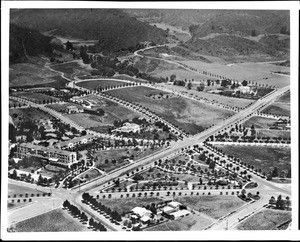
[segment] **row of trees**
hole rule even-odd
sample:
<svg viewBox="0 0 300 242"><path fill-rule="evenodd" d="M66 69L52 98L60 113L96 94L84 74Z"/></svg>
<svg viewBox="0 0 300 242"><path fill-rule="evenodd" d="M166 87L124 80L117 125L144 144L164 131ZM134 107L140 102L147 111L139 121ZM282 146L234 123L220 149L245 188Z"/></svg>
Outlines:
<svg viewBox="0 0 300 242"><path fill-rule="evenodd" d="M106 227L101 223L94 220L92 217L88 220L88 219L87 215L83 212L81 212L75 205L69 204L71 203L67 200L66 199L63 203L63 207L69 210L73 216L79 218L82 222L87 223L85 222L89 221L89 225L90 227L94 227L96 230L103 231L107 231Z"/></svg>

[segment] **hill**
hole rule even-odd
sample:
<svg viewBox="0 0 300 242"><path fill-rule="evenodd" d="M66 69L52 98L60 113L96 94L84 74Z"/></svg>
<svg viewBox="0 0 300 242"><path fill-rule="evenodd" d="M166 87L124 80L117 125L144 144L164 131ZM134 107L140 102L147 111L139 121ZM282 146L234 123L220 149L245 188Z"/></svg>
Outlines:
<svg viewBox="0 0 300 242"><path fill-rule="evenodd" d="M9 59L10 63L28 62L31 56L37 56L42 54L49 55L53 52L54 48L58 48L59 47L52 43L52 38L41 34L38 31L27 28L21 27L11 24L10 28L9 47L10 45L9 54Z"/></svg>
<svg viewBox="0 0 300 242"><path fill-rule="evenodd" d="M49 32L53 35L67 38L87 40L98 40L102 48L111 51L113 51L134 46L139 42L150 41L157 43L164 43L166 40L166 33L162 30L140 21L121 10L117 9L33 9L26 9L21 10L15 10L11 12L11 22L21 26L27 26L35 29L41 32Z"/></svg>

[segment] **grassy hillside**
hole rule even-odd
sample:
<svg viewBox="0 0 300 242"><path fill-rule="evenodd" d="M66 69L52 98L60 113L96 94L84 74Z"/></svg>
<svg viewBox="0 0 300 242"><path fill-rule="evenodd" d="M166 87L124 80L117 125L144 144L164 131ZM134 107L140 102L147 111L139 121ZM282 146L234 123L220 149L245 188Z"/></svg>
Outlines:
<svg viewBox="0 0 300 242"><path fill-rule="evenodd" d="M11 22L21 26L27 26L35 29L41 32L51 31L52 35L57 36L81 39L84 40L99 40L99 43L103 49L112 51L133 46L142 41L152 41L156 43L161 43L166 41L166 33L162 30L139 21L127 13L117 9L33 9L25 9L23 10L19 10L11 11Z"/></svg>

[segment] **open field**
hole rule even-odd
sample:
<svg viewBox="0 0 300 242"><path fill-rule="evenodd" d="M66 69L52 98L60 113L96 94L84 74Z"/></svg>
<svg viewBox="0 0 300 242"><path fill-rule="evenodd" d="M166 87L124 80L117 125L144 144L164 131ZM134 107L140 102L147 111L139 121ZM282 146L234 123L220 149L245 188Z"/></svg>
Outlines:
<svg viewBox="0 0 300 242"><path fill-rule="evenodd" d="M100 88L102 88L114 86L120 86L124 84L126 84L126 82L118 81L108 80L104 79L100 79L98 80L94 80L82 82L75 84L78 86L92 90Z"/></svg>
<svg viewBox="0 0 300 242"><path fill-rule="evenodd" d="M190 208L203 213L215 219L217 219L237 209L243 205L245 204L245 202L237 197L235 196L226 196L222 195L224 196L196 196L180 197L176 197L175 200L189 207Z"/></svg>
<svg viewBox="0 0 300 242"><path fill-rule="evenodd" d="M53 78L54 77L58 75L43 66L44 65L25 63L20 63L16 64L10 65L9 72L9 85L10 87L23 86L31 86L39 84L48 84L54 81Z"/></svg>
<svg viewBox="0 0 300 242"><path fill-rule="evenodd" d="M9 115L12 117L13 121L16 125L22 120L32 120L32 121L36 120L38 121L42 119L50 119L53 117L48 114L36 108L34 108L30 107L32 108L20 109L10 109L9 111Z"/></svg>
<svg viewBox="0 0 300 242"><path fill-rule="evenodd" d="M237 228L239 230L277 230L277 226L291 219L291 212L289 211L284 211L272 209L263 209L263 210L252 216L241 223Z"/></svg>
<svg viewBox="0 0 300 242"><path fill-rule="evenodd" d="M81 75L85 75L90 74L90 70L92 70L92 68L88 65L83 64L81 60L79 61L77 61L65 63L51 65L50 68L56 71L59 71L64 73L66 77L71 78L71 79L76 75L80 76Z"/></svg>
<svg viewBox="0 0 300 242"><path fill-rule="evenodd" d="M246 127L250 127L249 128L253 125L254 125L255 129L267 129L273 125L277 120L276 119L263 117L257 116L253 116L255 117L252 117L244 123L242 124Z"/></svg>
<svg viewBox="0 0 300 242"><path fill-rule="evenodd" d="M51 211L26 220L20 222L15 225L15 231L20 232L58 232L65 231L63 232L72 231L88 231L86 226L81 224L78 220L73 218L68 212L62 209L56 209Z"/></svg>
<svg viewBox="0 0 300 242"><path fill-rule="evenodd" d="M94 169L90 170L83 175L79 176L79 178L83 178L87 180L88 181L93 179L102 175L98 170Z"/></svg>
<svg viewBox="0 0 300 242"><path fill-rule="evenodd" d="M196 69L207 71L219 75L235 79L240 80L240 81L245 80L260 84L267 84L271 86L283 87L289 85L290 81L290 76L284 76L276 74L272 74L273 72L278 71L286 72L289 71L289 67L279 66L271 64L263 63L255 63L251 62L239 63L235 63L231 65L227 65L216 63L209 63L194 61L180 61L183 63L191 67L198 68ZM262 79L266 77L268 79Z"/></svg>
<svg viewBox="0 0 300 242"><path fill-rule="evenodd" d="M157 225L144 230L145 231L198 231L203 229L212 223L212 222L205 218L200 215L190 214L190 215L174 220L168 221L168 222Z"/></svg>
<svg viewBox="0 0 300 242"><path fill-rule="evenodd" d="M147 97L147 95L152 94L165 93L165 92L150 88L146 87L137 87L133 88L129 88L117 90L108 91L110 94L135 103L138 103L152 111L164 117L165 119L178 126L187 132L194 134L199 133L207 127L222 120L232 113L232 112L218 108L215 108L189 99L176 97L168 98L162 100L154 99Z"/></svg>
<svg viewBox="0 0 300 242"><path fill-rule="evenodd" d="M240 98L235 98L224 96L223 96L216 94L208 93L204 91L200 92L197 91L192 89L193 90L187 90L185 87L177 86L170 84L172 85L166 85L164 86L171 90L175 90L179 92L181 91L186 92L189 94L193 94L200 97L204 98L211 101L218 101L218 102L223 104L232 106L233 107L242 108L254 101L252 100ZM196 78L195 81L197 80Z"/></svg>
<svg viewBox="0 0 300 242"><path fill-rule="evenodd" d="M49 103L51 99L52 100L54 101L52 102L59 101L59 98L54 97L46 95L41 93L29 92L14 92L10 95L22 98L29 99L30 101L39 103L43 104L43 102L49 101Z"/></svg>
<svg viewBox="0 0 300 242"><path fill-rule="evenodd" d="M70 106L76 106L78 108L82 108L82 106L78 104L69 102L65 103L55 104L51 104L45 106L53 109L58 112L64 112L67 107Z"/></svg>
<svg viewBox="0 0 300 242"><path fill-rule="evenodd" d="M142 57L134 57L133 62L134 62L134 66L139 69L140 72L142 72L150 74L160 73L166 71L168 71L179 68L178 67L178 66L174 64L166 62L166 61L158 59L154 59L146 57L140 58ZM145 52L150 52L150 53L154 52L155 53L154 56L159 57L159 52L155 52L152 50L148 50Z"/></svg>
<svg viewBox="0 0 300 242"><path fill-rule="evenodd" d="M190 80L194 79L195 80L200 80L215 79L215 78L195 73L181 68L177 68L175 69L165 70L159 71L161 70L155 70L149 74L159 77L163 77L166 78L167 76L170 80L170 76L174 74L175 75L177 80L186 80L184 79Z"/></svg>
<svg viewBox="0 0 300 242"><path fill-rule="evenodd" d="M235 146L225 146L217 145L216 147L222 149L225 154L234 156L238 158L243 162L253 165L256 169L260 169L264 172L269 173L267 172L272 171L275 166L278 167L278 171L288 171L291 167L291 152L290 148L283 148L261 147L255 147L255 152L253 152L253 147L241 146L243 147Z"/></svg>
<svg viewBox="0 0 300 242"><path fill-rule="evenodd" d="M27 193L30 198L31 194L35 194L40 193L38 194L45 193L37 189L33 189L28 187L12 184L8 184L8 196L12 196L11 197L16 194L18 198L18 195L23 194L23 198L24 197L26 193Z"/></svg>
<svg viewBox="0 0 300 242"><path fill-rule="evenodd" d="M278 115L286 116L290 116L290 104L285 103L281 102L274 102L274 103L262 110L261 112L264 113Z"/></svg>
<svg viewBox="0 0 300 242"><path fill-rule="evenodd" d="M275 102L277 102L290 103L290 91L287 91L286 93L281 96L277 98Z"/></svg>
<svg viewBox="0 0 300 242"><path fill-rule="evenodd" d="M106 206L110 207L112 211L116 211L121 214L130 212L134 207L140 207L148 205L151 205L151 203L155 203L162 202L162 200L158 198L154 197L146 196L148 197L134 198L120 198L104 199L100 199L99 201Z"/></svg>

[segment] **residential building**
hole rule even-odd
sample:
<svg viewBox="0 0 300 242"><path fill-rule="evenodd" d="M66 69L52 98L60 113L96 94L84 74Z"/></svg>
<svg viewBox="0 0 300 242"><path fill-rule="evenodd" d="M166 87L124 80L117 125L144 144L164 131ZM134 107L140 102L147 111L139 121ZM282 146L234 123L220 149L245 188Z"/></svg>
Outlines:
<svg viewBox="0 0 300 242"><path fill-rule="evenodd" d="M30 144L32 143L23 143L18 146L17 153L17 157L19 158L23 158L26 156L35 156L48 159L48 160L61 163L70 165L75 162L77 162L77 159L76 152L72 152L58 149L50 147L46 147Z"/></svg>
<svg viewBox="0 0 300 242"><path fill-rule="evenodd" d="M65 110L65 112L70 114L73 113L79 113L85 111L81 108L76 107L78 106L68 106Z"/></svg>

